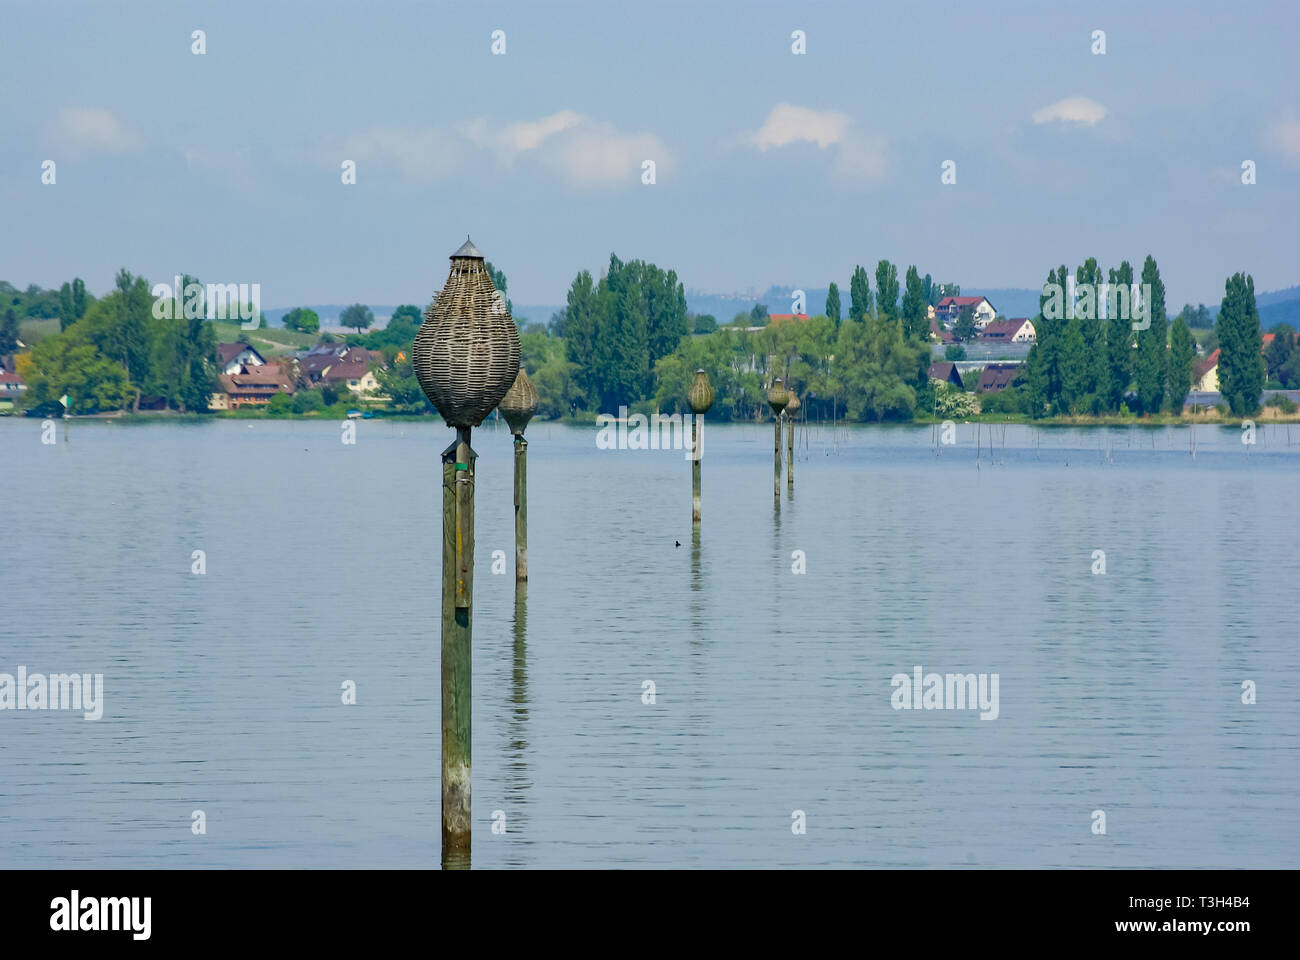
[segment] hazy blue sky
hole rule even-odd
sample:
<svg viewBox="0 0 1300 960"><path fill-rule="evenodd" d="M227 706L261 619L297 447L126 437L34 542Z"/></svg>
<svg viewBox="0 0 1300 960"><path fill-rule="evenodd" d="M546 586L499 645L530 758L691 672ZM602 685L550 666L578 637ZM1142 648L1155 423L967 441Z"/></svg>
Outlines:
<svg viewBox="0 0 1300 960"><path fill-rule="evenodd" d="M0 280L53 286L77 274L102 293L120 265L158 281L185 270L211 282L261 282L266 307L332 302L423 302L444 281L448 255L469 234L508 277L517 303L559 303L576 270L598 270L611 251L674 268L689 288L735 293L776 283L819 288L883 257L971 287L1038 286L1051 266L1097 256L1104 266L1154 253L1168 286L1171 311L1186 300L1218 303L1226 274L1250 270L1260 291L1300 283L1296 236L1300 212L1300 20L1294 3L875 3L569 2L56 3L0 1ZM341 184L340 163L356 160L358 184ZM657 184L641 184L641 160L656 160ZM1241 162L1256 161L1258 184L1241 185ZM1090 53L1092 30L1106 30L1107 54ZM41 184L43 160L57 161L57 185ZM792 30L806 31L807 55L791 54ZM942 161L956 161L957 184L940 184ZM191 54L192 30L206 30L206 55ZM494 29L506 31L506 55L491 54Z"/></svg>

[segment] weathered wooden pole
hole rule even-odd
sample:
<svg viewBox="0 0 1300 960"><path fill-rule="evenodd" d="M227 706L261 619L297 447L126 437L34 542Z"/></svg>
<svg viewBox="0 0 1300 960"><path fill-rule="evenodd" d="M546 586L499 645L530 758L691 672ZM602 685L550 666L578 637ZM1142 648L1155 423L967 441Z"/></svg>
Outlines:
<svg viewBox="0 0 1300 960"><path fill-rule="evenodd" d="M528 578L527 547L526 453L528 444L523 435L527 425L537 410L539 400L537 392L522 367L513 384L501 402L498 408L510 427L514 442L514 498L516 553L516 583L526 582Z"/></svg>
<svg viewBox="0 0 1300 960"><path fill-rule="evenodd" d="M520 351L517 330L491 280L482 254L468 241L452 255L448 280L429 308L413 345L412 362L422 389L449 426L456 428L456 439L443 453L443 559L441 645L441 791L442 859L444 867L469 867L472 818L472 599L473 595L475 454L471 446L471 432L500 402L518 374Z"/></svg>
<svg viewBox="0 0 1300 960"><path fill-rule="evenodd" d="M781 378L777 378L767 392L767 400L774 413L774 495L779 501L782 466L781 441L781 414L788 400L788 393Z"/></svg>
<svg viewBox="0 0 1300 960"><path fill-rule="evenodd" d="M793 496L794 482L793 470L795 417L801 406L801 402L794 392L790 390L788 401L785 408L785 413L787 420L787 486L789 495Z"/></svg>
<svg viewBox="0 0 1300 960"><path fill-rule="evenodd" d="M691 444L692 472L692 523L698 525L701 520L701 488L702 436L703 416L711 408L715 395L709 379L704 370L699 368L688 390L687 400L693 414Z"/></svg>

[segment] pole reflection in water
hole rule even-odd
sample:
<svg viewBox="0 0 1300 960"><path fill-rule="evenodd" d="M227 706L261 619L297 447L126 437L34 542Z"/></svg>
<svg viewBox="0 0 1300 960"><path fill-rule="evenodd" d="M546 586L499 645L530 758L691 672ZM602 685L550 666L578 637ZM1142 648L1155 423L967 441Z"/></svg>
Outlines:
<svg viewBox="0 0 1300 960"><path fill-rule="evenodd" d="M527 581L516 583L513 631L512 671L510 689L508 757L506 767L507 790L506 797L511 808L506 811L508 832L526 836L527 811L527 792L532 786L527 763L527 723L529 716L526 637L527 607ZM521 865L523 860L508 860L509 865Z"/></svg>

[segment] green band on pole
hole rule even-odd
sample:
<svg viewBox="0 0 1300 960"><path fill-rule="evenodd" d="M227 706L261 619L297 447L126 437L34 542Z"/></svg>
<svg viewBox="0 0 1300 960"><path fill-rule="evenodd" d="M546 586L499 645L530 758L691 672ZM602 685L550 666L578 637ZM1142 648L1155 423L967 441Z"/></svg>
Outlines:
<svg viewBox="0 0 1300 960"><path fill-rule="evenodd" d="M455 462L455 470L468 470L468 463Z"/></svg>

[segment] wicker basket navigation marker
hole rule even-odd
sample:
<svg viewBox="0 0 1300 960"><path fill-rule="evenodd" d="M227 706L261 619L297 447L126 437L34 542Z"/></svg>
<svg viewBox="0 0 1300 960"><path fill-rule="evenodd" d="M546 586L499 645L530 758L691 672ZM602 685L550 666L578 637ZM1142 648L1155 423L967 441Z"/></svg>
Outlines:
<svg viewBox="0 0 1300 960"><path fill-rule="evenodd" d="M515 381L520 361L520 346L517 330L503 299L496 291L481 252L468 239L451 257L451 267L446 283L427 312L415 339L411 360L421 387L448 425L459 428L478 426L495 409Z"/></svg>
<svg viewBox="0 0 1300 960"><path fill-rule="evenodd" d="M527 554L527 505L526 482L526 455L528 443L523 435L527 425L537 410L539 400L537 392L523 368L520 368L517 377L498 407L503 418L507 421L514 439L514 495L516 554L516 584L526 583L528 577Z"/></svg>
<svg viewBox="0 0 1300 960"><path fill-rule="evenodd" d="M432 303L416 336L411 356L422 389L448 425L456 428L456 439L443 453L443 555L441 669L441 773L442 851L444 867L468 867L471 847L472 714L471 685L472 590L474 557L474 476L476 457L470 443L470 434L505 396L519 372L520 348L517 331L502 297L497 294L482 253L468 240L452 255L448 279Z"/></svg>
<svg viewBox="0 0 1300 960"><path fill-rule="evenodd" d="M703 415L710 409L714 400L714 391L706 373L702 368L697 370L687 392L687 401L693 413L691 448L693 502L692 513L693 524L699 525L701 518L701 476Z"/></svg>
<svg viewBox="0 0 1300 960"><path fill-rule="evenodd" d="M788 401L789 395L782 380L777 378L767 392L766 398L775 415L774 475L774 495L779 500L781 472L781 413Z"/></svg>

